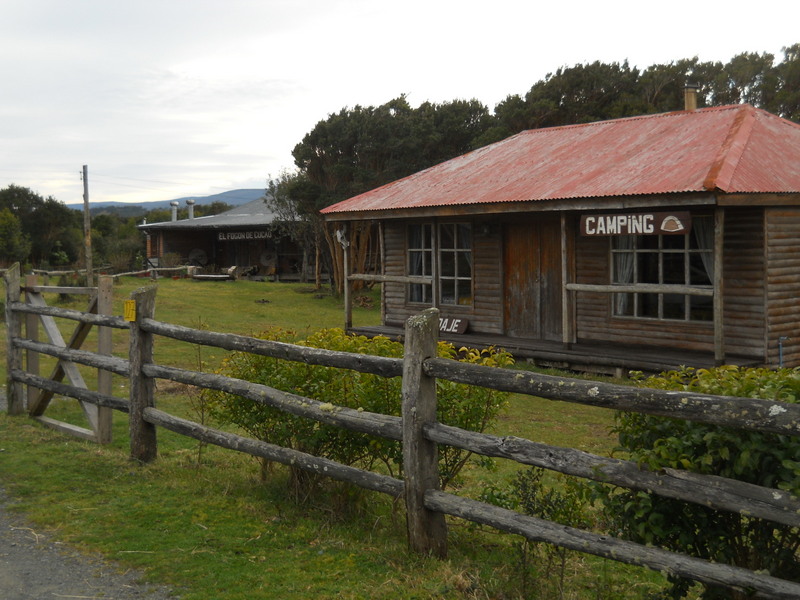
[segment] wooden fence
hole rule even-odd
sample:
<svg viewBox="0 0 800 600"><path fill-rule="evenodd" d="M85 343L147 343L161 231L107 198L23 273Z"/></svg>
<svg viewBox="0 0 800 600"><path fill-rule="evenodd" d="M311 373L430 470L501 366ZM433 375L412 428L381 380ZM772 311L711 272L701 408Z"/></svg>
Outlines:
<svg viewBox="0 0 800 600"><path fill-rule="evenodd" d="M511 436L501 437L467 431L436 422L436 378L555 400L671 417L756 431L800 436L800 405L761 400L643 389L480 366L435 357L439 312L432 308L407 320L403 360L310 348L236 335L199 330L153 320L156 286L134 291L125 318L23 303L18 266L5 273L8 338L8 404L10 413L24 413L23 386L49 391L95 405L129 413L131 458L145 463L156 459L158 426L208 443L301 468L405 500L409 545L414 551L443 557L447 554L447 514L547 543L735 590L749 590L755 598L800 598L800 584L741 568L715 563L595 533L572 528L441 491L438 484L437 444L452 445L484 456L499 457L568 474L765 519L795 527L800 526L800 501L783 491L669 468L661 472L642 471L635 463L594 455L574 449L554 447ZM402 442L405 478L401 480L223 431L171 415L155 407L155 379L162 379L232 393L318 422ZM157 336L208 346L392 377L402 376L402 417L384 415L338 407L245 381L153 363L153 345ZM130 331L128 359L40 342L22 336L22 314L57 317L86 324ZM77 363L129 378L129 397L125 399L44 378L22 367L23 350L52 356L64 363Z"/></svg>

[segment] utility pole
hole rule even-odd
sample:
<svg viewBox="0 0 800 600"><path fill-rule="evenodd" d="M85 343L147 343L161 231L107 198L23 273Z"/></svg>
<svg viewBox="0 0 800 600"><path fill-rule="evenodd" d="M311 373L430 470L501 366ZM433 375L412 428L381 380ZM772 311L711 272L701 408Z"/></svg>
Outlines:
<svg viewBox="0 0 800 600"><path fill-rule="evenodd" d="M83 195L84 207L84 236L85 254L87 281L87 286L92 288L93 276L92 251L91 240L91 223L89 207L88 174L88 165L83 165L82 175L84 191Z"/></svg>

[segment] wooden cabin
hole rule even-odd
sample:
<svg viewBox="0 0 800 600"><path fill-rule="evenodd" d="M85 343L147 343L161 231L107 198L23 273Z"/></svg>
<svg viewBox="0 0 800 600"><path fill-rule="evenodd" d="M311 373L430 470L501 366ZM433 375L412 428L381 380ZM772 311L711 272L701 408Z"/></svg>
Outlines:
<svg viewBox="0 0 800 600"><path fill-rule="evenodd" d="M521 357L560 367L619 372L627 368L648 371L726 363L794 367L800 364L800 125L748 105L733 105L526 131L322 210L327 221L346 233L349 224L370 222L379 226L382 251L380 274L349 273L349 279L383 281L382 327L358 329L360 333L398 335L407 317L433 305L440 309L442 337L464 345L501 346Z"/></svg>
<svg viewBox="0 0 800 600"><path fill-rule="evenodd" d="M286 280L302 279L305 258L301 247L281 230L275 214L261 198L215 215L194 218L191 204L189 204L189 219L176 219L177 202L173 202L172 221L139 224L139 229L146 234L148 263L153 266L162 266L166 255L170 255L181 264L190 264L210 273L224 272L236 267L240 271L255 277Z"/></svg>

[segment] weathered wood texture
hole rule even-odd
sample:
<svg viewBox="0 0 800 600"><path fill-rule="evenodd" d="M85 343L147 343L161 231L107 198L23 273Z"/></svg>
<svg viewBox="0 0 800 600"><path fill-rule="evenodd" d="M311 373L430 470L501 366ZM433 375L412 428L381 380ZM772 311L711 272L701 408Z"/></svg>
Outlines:
<svg viewBox="0 0 800 600"><path fill-rule="evenodd" d="M502 228L500 224L475 221L473 225L473 305L439 306L441 317L469 318L469 331L473 332L501 334L503 330L503 285L501 264L502 260ZM384 323L402 326L408 318L423 310L426 306L407 302L407 286L401 279L407 276L406 257L406 222L387 222L385 226L384 242L386 247L384 266L386 278L383 289L386 315Z"/></svg>
<svg viewBox="0 0 800 600"><path fill-rule="evenodd" d="M521 514L516 512L438 491L431 490L425 494L425 505L430 509L520 535L534 541L543 541L576 551L603 557L630 564L643 566L667 574L678 575L713 585L752 593L754 598L765 598L795 600L800 596L800 584L772 577L744 569L694 558L622 540L609 536L599 535Z"/></svg>
<svg viewBox="0 0 800 600"><path fill-rule="evenodd" d="M285 392L263 385L209 373L202 373L158 365L144 365L143 372L147 377L166 379L189 385L226 392L260 403L267 405L297 416L314 419L322 423L398 441L402 439L400 417L380 414L343 407Z"/></svg>
<svg viewBox="0 0 800 600"><path fill-rule="evenodd" d="M55 357L62 360L106 370L124 377L129 376L130 372L127 359L117 357L100 355L92 351L68 348L43 342L33 341L20 338L15 342L20 348L38 353Z"/></svg>
<svg viewBox="0 0 800 600"><path fill-rule="evenodd" d="M83 322L79 322L73 332L68 343L65 342L54 318L47 315L40 315L41 323L50 343L58 347L74 349L80 348L88 336L91 326ZM59 360L49 378L54 381L61 381L66 376L73 386L86 389L87 387L82 375L75 364L67 360ZM28 410L31 416L38 417L44 414L54 394L47 390L41 390L39 394L29 406ZM92 431L96 432L98 428L98 408L94 405L81 402L81 407ZM27 300L32 306L42 307L46 305L44 298L40 294L28 291ZM96 312L97 306L97 295L90 295L88 313Z"/></svg>
<svg viewBox="0 0 800 600"><path fill-rule="evenodd" d="M174 416L154 408L147 408L144 413L144 418L150 423L193 438L222 447L242 452L343 481L368 489L388 494L394 497L401 497L403 493L403 482L393 478L340 464L333 461L260 441L213 429L209 427Z"/></svg>
<svg viewBox="0 0 800 600"><path fill-rule="evenodd" d="M113 278L106 275L99 275L97 279L98 289L97 314L110 315L113 311ZM97 441L101 443L110 443L112 439L113 411L109 408L104 406L98 406L97 425L96 431ZM112 331L109 327L99 327L97 332L98 344L98 354L105 356L111 356L113 348ZM112 390L112 372L101 368L97 372L98 393L107 396L111 396Z"/></svg>
<svg viewBox="0 0 800 600"><path fill-rule="evenodd" d="M713 324L709 322L658 321L645 319L613 318L611 308L612 294L580 290L576 295L576 339L644 346L669 345L670 348L709 352L714 350ZM576 284L606 286L610 284L610 238L576 236Z"/></svg>
<svg viewBox="0 0 800 600"><path fill-rule="evenodd" d="M724 264L723 282L724 288L724 332L726 353L765 360L765 298L766 294L764 210L759 207L733 211L727 210L725 215Z"/></svg>
<svg viewBox="0 0 800 600"><path fill-rule="evenodd" d="M767 243L766 254L766 276L769 286L766 300L767 310L766 342L768 350L769 364L776 365L793 366L800 365L800 332L796 323L800 317L800 210L796 207L766 209L765 222Z"/></svg>
<svg viewBox="0 0 800 600"><path fill-rule="evenodd" d="M570 448L560 448L511 436L502 437L465 431L438 423L424 426L424 434L435 443L461 448L486 456L509 459L522 464L540 467L570 475L642 491L658 490L657 495L700 504L716 509L748 514L794 527L800 526L798 503L789 493L720 477L702 475L670 468L655 472L644 470L635 462L599 456Z"/></svg>
<svg viewBox="0 0 800 600"><path fill-rule="evenodd" d="M433 308L408 319L406 330L402 395L403 457L407 527L410 546L415 552L445 557L447 553L447 527L442 513L427 510L424 505L425 491L439 489L438 454L437 445L423 436L423 426L436 421L437 400L436 395L436 380L423 372L423 362L437 354L437 339L439 311Z"/></svg>
<svg viewBox="0 0 800 600"><path fill-rule="evenodd" d="M157 451L155 435L156 425L211 443L288 464L406 499L409 527L409 544L417 551L444 556L447 548L445 513L546 542L735 589L752 588L756 597L793 598L800 592L798 584L558 525L438 491L436 444L447 444L483 455L499 457L552 470L776 521L791 526L800 526L800 502L784 492L717 477L704 476L672 469L656 472L641 471L635 463L597 456L569 448L559 448L513 437L500 437L465 431L436 422L435 379L443 379L558 400L685 419L726 426L799 436L800 432L800 405L761 400L642 389L468 364L435 357L438 311L433 308L408 322L405 361L325 351L203 331L161 323L152 320L155 287L134 292L137 306L136 322L132 323L129 361L67 347L10 337L8 346L51 354L64 361L86 364L130 376L130 402L24 372L19 364L9 371L9 380L77 398L91 404L130 412L132 457L141 461L153 460ZM240 395L293 414L351 430L404 442L405 482L206 427L159 411L153 405L153 384L156 377ZM195 343L392 376L403 374L403 417L374 414L330 405L241 380L152 364L153 335L157 334ZM49 423L77 436L91 437L92 431Z"/></svg>
<svg viewBox="0 0 800 600"><path fill-rule="evenodd" d="M71 320L90 325L120 329L130 329L130 324L124 321L122 317L117 316L97 314L41 304L34 305L30 304L19 303L14 305L14 311L29 314L44 315ZM34 289L41 289L41 285L40 287Z"/></svg>
<svg viewBox="0 0 800 600"><path fill-rule="evenodd" d="M157 454L156 426L144 420L144 410L154 406L154 380L143 373L143 366L153 362L153 335L141 328L142 319L151 318L154 313L156 290L155 286L136 290L132 295L136 308L135 320L131 324L131 334L129 348L130 374L129 388L130 410L129 423L131 458L144 463L153 461Z"/></svg>
<svg viewBox="0 0 800 600"><path fill-rule="evenodd" d="M541 213L534 217L528 216L506 224L504 230L504 255L502 264L504 276L504 310L505 334L514 337L558 341L562 341L562 279L561 224L558 214Z"/></svg>
<svg viewBox="0 0 800 600"><path fill-rule="evenodd" d="M800 405L767 400L737 397L714 396L682 391L671 391L632 387L587 380L572 379L510 369L496 368L437 358L425 362L425 371L429 376L516 393L613 409L662 416L737 428L800 436Z"/></svg>
<svg viewBox="0 0 800 600"><path fill-rule="evenodd" d="M129 413L129 400L99 393L94 391L55 381L20 370L16 370L13 374L14 378L25 384L41 389L46 389L63 396L75 398L84 402L90 403L98 406L105 407L125 413Z"/></svg>
<svg viewBox="0 0 800 600"><path fill-rule="evenodd" d="M400 376L402 372L402 359L368 356L307 347L237 335L205 331L161 322L152 319L142 318L140 325L143 330L149 333L180 340L188 343L212 346L228 350L240 351L298 362L349 369L389 377Z"/></svg>
<svg viewBox="0 0 800 600"><path fill-rule="evenodd" d="M23 360L22 349L15 345L15 339L20 337L22 333L22 326L21 319L14 309L15 305L19 304L21 296L21 282L19 264L15 263L4 272L4 280L6 291L5 314L7 329L7 379L6 383L7 395L7 412L12 415L22 414L25 410L25 403L23 384L10 376L14 371L22 368Z"/></svg>
<svg viewBox="0 0 800 600"><path fill-rule="evenodd" d="M38 341L39 337L39 320L36 314L29 313L25 315L25 338L31 340ZM40 371L40 357L39 353L31 350L27 350L25 358L25 363L27 372L38 375ZM39 392L37 388L31 386L27 386L27 402L29 406L34 403ZM37 284L38 276L32 274L25 277L25 288L29 289Z"/></svg>

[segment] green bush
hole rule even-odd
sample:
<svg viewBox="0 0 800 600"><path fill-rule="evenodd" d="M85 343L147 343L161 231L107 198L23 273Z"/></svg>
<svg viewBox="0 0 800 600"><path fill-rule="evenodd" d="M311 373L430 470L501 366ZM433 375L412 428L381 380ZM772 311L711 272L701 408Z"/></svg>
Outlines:
<svg viewBox="0 0 800 600"><path fill-rule="evenodd" d="M797 554L800 543L800 533L798 529L747 516L668 499L641 491L607 492L604 502L610 517L615 518L622 534L630 539L667 548L717 562L736 565L790 580L800 580L800 564ZM783 435L751 432L666 418L621 412L617 419L616 429L622 450L644 467L653 470L669 467L725 477L800 494L800 438ZM638 383L646 387L669 390L683 390L708 394L761 398L795 403L800 395L800 369L747 369L727 366L713 369L684 369L646 378L640 377ZM680 599L689 591L689 581L676 579L667 596ZM701 594L704 599L738 597L729 590L705 588Z"/></svg>
<svg viewBox="0 0 800 600"><path fill-rule="evenodd" d="M257 439L366 469L382 464L390 475L402 476L402 451L399 442L351 432L285 413L253 401L221 392L208 392L213 416L220 421L235 424ZM383 414L401 415L401 378L388 378L342 369L319 366L237 352L226 357L218 373L246 380L334 405ZM443 381L437 381L438 419L443 423L475 431L483 431L495 418L507 398L505 393ZM295 332L272 328L261 335L263 339L292 343L317 348L388 357L402 357L403 346L382 336L371 338L349 335L340 329L322 329L300 342L294 342ZM479 351L462 348L457 350L451 344L439 343L439 356L491 366L510 366L513 360L508 353L491 349ZM443 487L452 481L469 458L469 452L442 446L440 453L440 479ZM295 490L304 493L317 479L298 469L291 469Z"/></svg>

